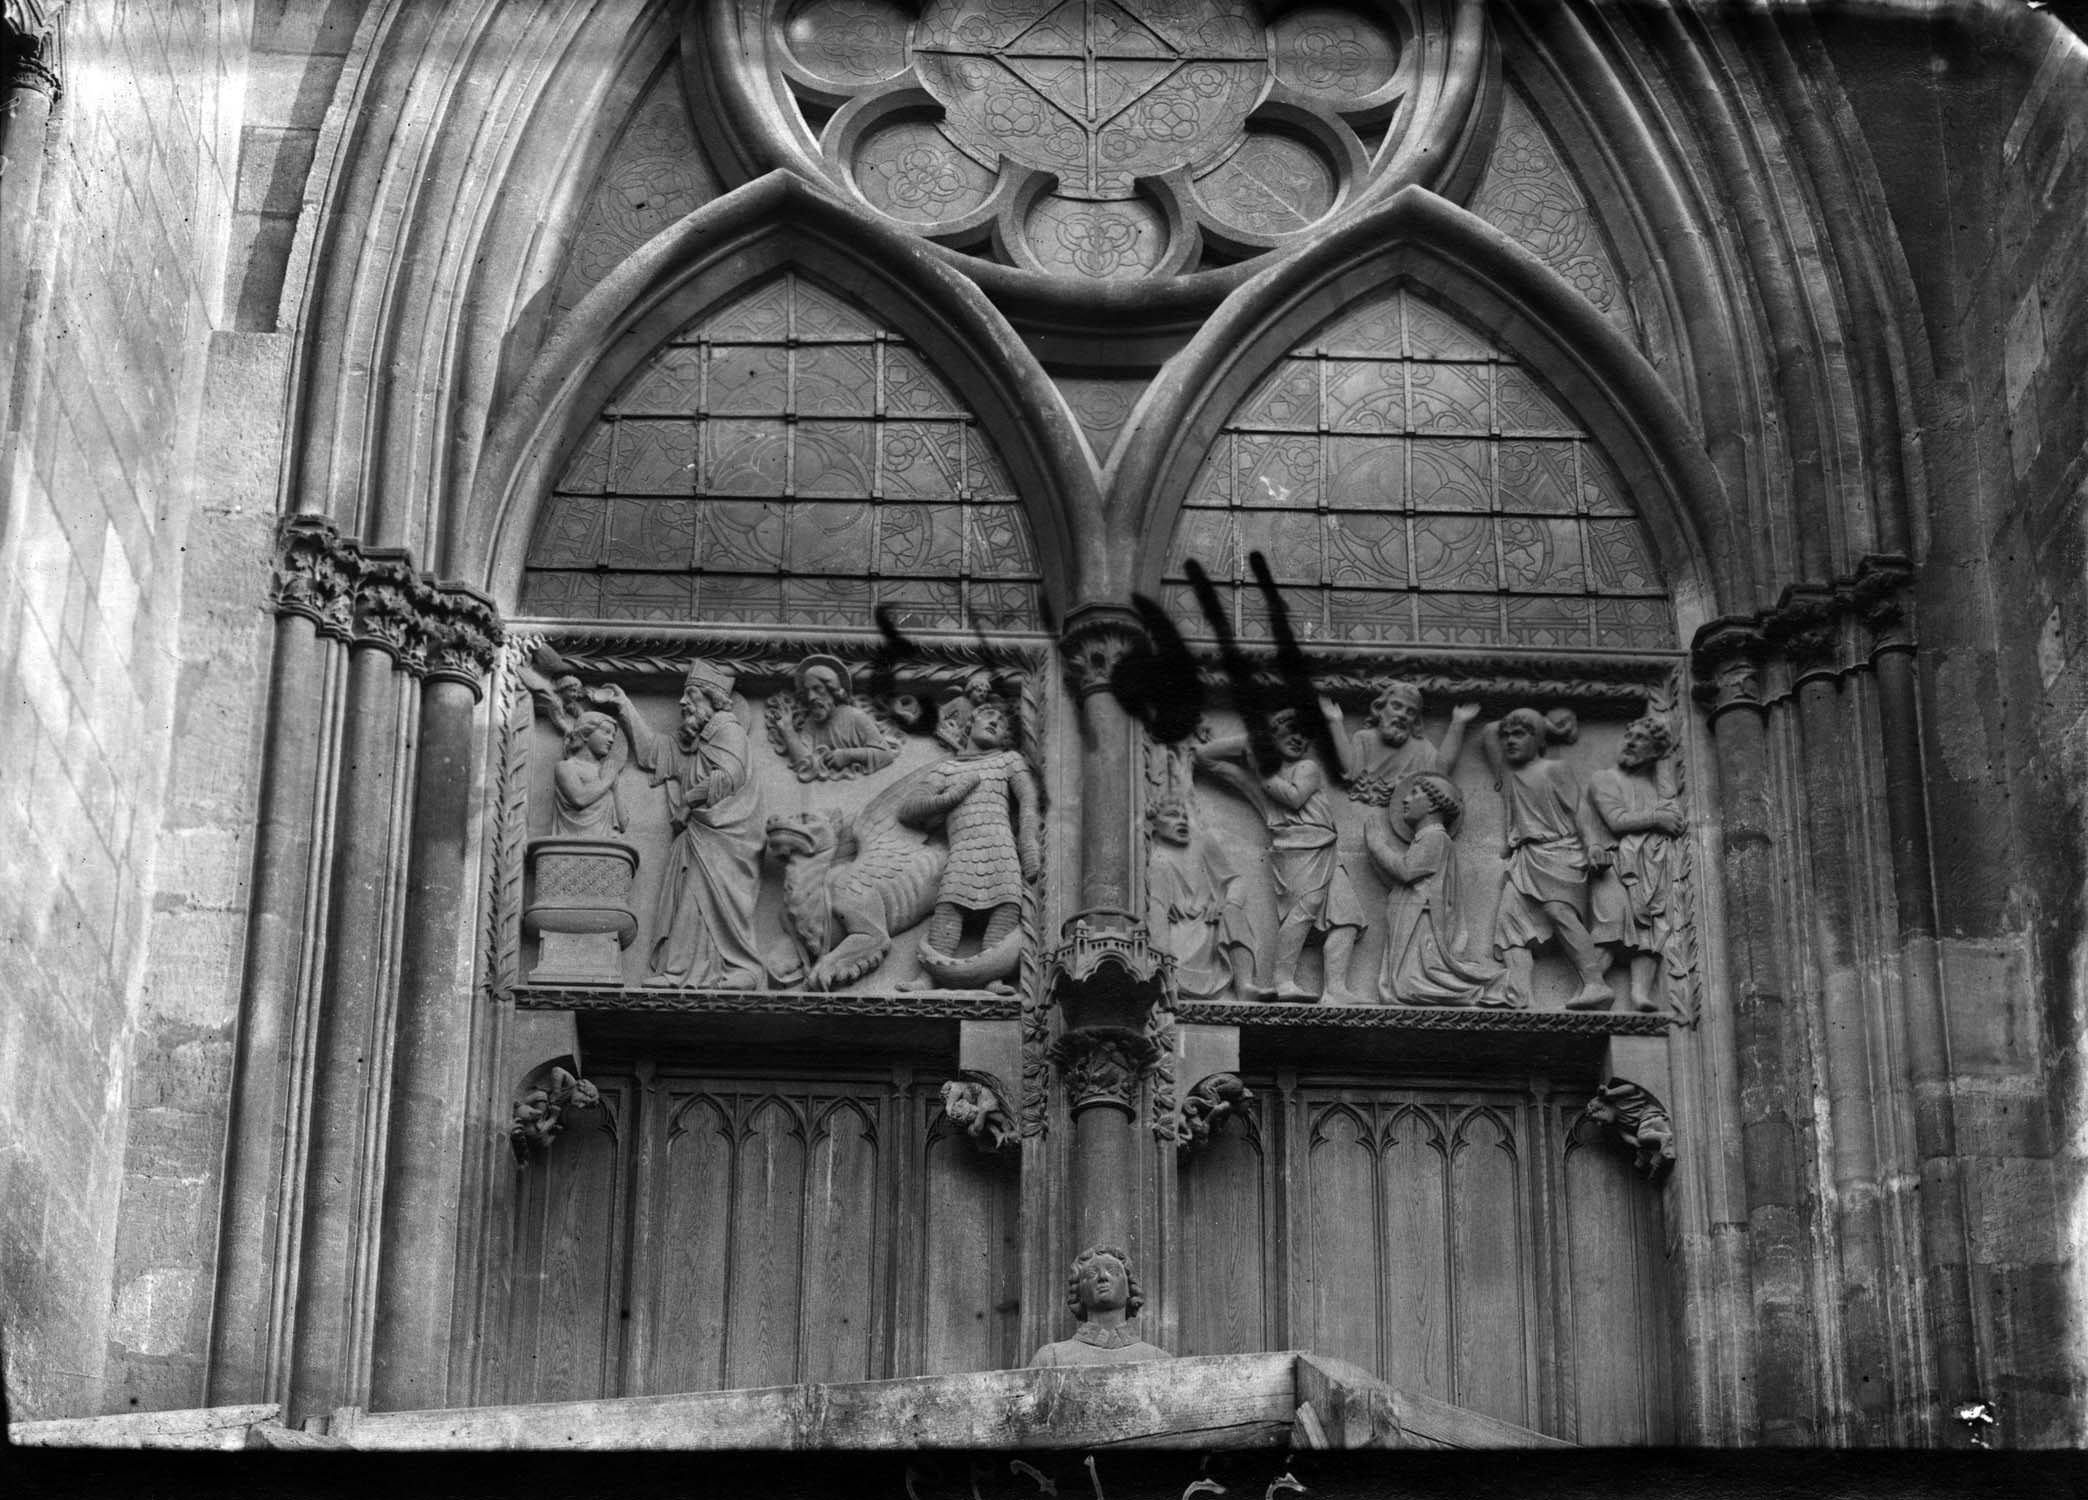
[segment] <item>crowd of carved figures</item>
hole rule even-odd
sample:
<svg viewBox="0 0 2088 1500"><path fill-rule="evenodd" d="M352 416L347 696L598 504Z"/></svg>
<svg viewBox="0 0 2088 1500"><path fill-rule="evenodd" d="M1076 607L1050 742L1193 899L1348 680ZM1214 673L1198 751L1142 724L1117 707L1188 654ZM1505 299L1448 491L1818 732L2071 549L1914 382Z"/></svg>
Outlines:
<svg viewBox="0 0 2088 1500"><path fill-rule="evenodd" d="M1537 953L1556 950L1574 973L1569 1009L1609 1009L1618 999L1608 976L1620 967L1626 975L1625 1004L1644 1013L1664 1009L1665 979L1682 964L1684 820L1673 728L1651 710L1625 727L1612 765L1589 766L1569 754L1580 728L1570 710L1519 707L1483 724L1478 703L1456 704L1439 742L1422 734L1423 695L1408 682L1379 680L1363 726L1351 734L1338 704L1319 698L1324 734L1295 706L1270 714L1265 735L1211 734L1155 753L1149 822L1148 910L1155 941L1171 957L1181 999L1528 1008ZM1475 744L1501 805L1497 900L1490 930L1479 930L1470 856L1458 856L1468 797L1452 777ZM1198 824L1210 820L1209 794L1240 799L1267 829L1260 862L1273 889L1274 932L1260 933L1237 842L1229 849ZM1336 796L1343 794L1362 821L1359 853L1386 891L1380 910L1364 900L1341 845ZM1384 940L1376 974L1358 973L1358 942L1375 926ZM1316 990L1301 977L1311 947L1319 947L1321 981Z"/></svg>
<svg viewBox="0 0 2088 1500"><path fill-rule="evenodd" d="M839 989L870 980L893 952L894 938L919 926L918 976L899 980L900 987L1009 990L1024 951L1024 894L1041 876L1038 783L1027 747L1017 677L982 669L868 696L840 658L815 652L795 664L788 687L768 693L760 716L777 769L808 785L866 780L868 800L778 811L765 804L755 715L729 663L702 657L686 663L675 728L664 729L615 682L586 683L549 652L522 670L541 713L562 739L562 756L551 778L550 836L532 846L535 896L526 921L546 946L533 979L621 983L617 954L552 963L552 944L613 927L600 913L630 899L630 873L643 861L659 874L641 980L645 986L710 990ZM665 799L666 846L640 849L630 842L629 799L647 795ZM755 911L770 880L780 894L783 940L762 942ZM939 752L927 765L895 766L911 737ZM633 913L622 924L623 942L641 927Z"/></svg>

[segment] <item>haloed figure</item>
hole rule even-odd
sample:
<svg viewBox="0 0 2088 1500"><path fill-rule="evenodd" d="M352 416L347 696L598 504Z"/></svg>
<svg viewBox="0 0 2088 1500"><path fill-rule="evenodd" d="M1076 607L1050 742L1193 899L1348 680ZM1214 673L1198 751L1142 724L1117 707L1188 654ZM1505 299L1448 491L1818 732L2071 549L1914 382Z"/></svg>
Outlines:
<svg viewBox="0 0 2088 1500"><path fill-rule="evenodd" d="M1067 1304L1080 1324L1073 1337L1042 1346L1032 1357L1030 1367L1113 1364L1172 1358L1168 1352L1140 1338L1135 1319L1145 1300L1132 1271L1128 1254L1117 1246L1101 1245L1088 1248L1075 1257L1067 1283Z"/></svg>

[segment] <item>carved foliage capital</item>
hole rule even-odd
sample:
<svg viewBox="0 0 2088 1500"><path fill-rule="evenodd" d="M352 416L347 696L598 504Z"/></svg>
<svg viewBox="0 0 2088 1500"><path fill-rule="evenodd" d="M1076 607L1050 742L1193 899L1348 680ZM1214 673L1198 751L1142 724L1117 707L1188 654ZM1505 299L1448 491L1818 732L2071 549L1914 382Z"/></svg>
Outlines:
<svg viewBox="0 0 2088 1500"><path fill-rule="evenodd" d="M422 664L425 644L425 621L435 591L416 574L403 551L365 554L352 601L351 639L358 645L373 645L388 652L403 665L417 670Z"/></svg>
<svg viewBox="0 0 2088 1500"><path fill-rule="evenodd" d="M345 639L350 630L354 590L360 571L360 553L353 543L341 538L333 524L318 517L289 517L279 529L271 594L277 613L300 615L315 621L322 634Z"/></svg>
<svg viewBox="0 0 2088 1500"><path fill-rule="evenodd" d="M472 591L453 587L438 590L427 624L425 662L428 678L463 681L478 695L484 679L491 673L504 634L499 615L491 601Z"/></svg>
<svg viewBox="0 0 2088 1500"><path fill-rule="evenodd" d="M1050 1058L1059 1069L1073 1112L1102 1104L1135 1116L1137 1092L1144 1071L1157 1055L1157 1045L1143 1033L1126 1028L1102 1026L1067 1031L1051 1047Z"/></svg>
<svg viewBox="0 0 2088 1500"><path fill-rule="evenodd" d="M54 101L61 90L58 76L52 65L50 34L56 23L59 4L38 4L31 0L6 0L4 14L0 14L0 96L1 98L24 90L42 94Z"/></svg>
<svg viewBox="0 0 2088 1500"><path fill-rule="evenodd" d="M1876 554L1864 557L1853 574L1825 583L1800 583L1785 587L1775 607L1746 617L1728 617L1712 621L1700 630L1691 650L1697 697L1715 713L1728 706L1760 706L1814 676L1839 676L1860 668L1880 651L1911 648L1913 638L1908 592L1914 577L1909 559L1897 554Z"/></svg>
<svg viewBox="0 0 2088 1500"><path fill-rule="evenodd" d="M287 517L279 529L270 598L278 613L312 619L324 637L380 647L410 671L468 683L476 694L494 664L504 631L492 600L461 584L442 585L414 568L410 555L399 549L364 549L321 516Z"/></svg>

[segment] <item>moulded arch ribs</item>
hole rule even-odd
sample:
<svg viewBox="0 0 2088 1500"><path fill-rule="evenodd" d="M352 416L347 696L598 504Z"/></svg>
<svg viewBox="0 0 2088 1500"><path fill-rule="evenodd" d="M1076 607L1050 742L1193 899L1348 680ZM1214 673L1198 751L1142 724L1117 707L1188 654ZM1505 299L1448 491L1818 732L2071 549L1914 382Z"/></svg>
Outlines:
<svg viewBox="0 0 2088 1500"><path fill-rule="evenodd" d="M1209 319L1134 414L1107 477L1112 545L1133 569L1125 587L1158 598L1170 541L1190 484L1231 414L1262 377L1340 311L1404 285L1460 313L1549 386L1614 466L1653 544L1666 587L1686 620L1744 607L1753 598L1752 557L1730 498L1688 418L1642 354L1553 270L1492 226L1426 189L1412 188L1254 279Z"/></svg>
<svg viewBox="0 0 2088 1500"><path fill-rule="evenodd" d="M780 170L717 199L656 235L586 295L534 361L489 436L472 494L461 574L504 601L515 597L536 512L585 430L633 372L682 329L735 296L790 270L849 294L911 342L952 387L963 392L974 419L1006 464L1036 545L1045 603L1059 618L1107 567L1098 488L1076 420L1036 359L979 290L914 239Z"/></svg>
<svg viewBox="0 0 2088 1500"><path fill-rule="evenodd" d="M713 148L712 163L728 183L739 187L782 165L790 165L812 179L821 175L821 154L805 123L761 73L770 52L769 39L761 31L763 6L732 0L689 0L683 14L678 52L684 92L697 128L697 138Z"/></svg>

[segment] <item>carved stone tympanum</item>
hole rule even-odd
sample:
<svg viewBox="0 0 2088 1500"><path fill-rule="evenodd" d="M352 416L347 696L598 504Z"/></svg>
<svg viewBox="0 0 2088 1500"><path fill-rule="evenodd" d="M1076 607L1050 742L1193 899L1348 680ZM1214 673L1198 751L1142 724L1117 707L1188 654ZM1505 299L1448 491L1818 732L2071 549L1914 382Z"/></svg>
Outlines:
<svg viewBox="0 0 2088 1500"><path fill-rule="evenodd" d="M1141 1339L1135 1320L1145 1298L1133 1274L1128 1253L1113 1245L1096 1245L1082 1251L1073 1261L1067 1284L1067 1304L1080 1325L1072 1337L1040 1347L1029 1362L1031 1367L1118 1364L1174 1357L1169 1352Z"/></svg>

